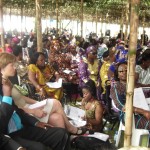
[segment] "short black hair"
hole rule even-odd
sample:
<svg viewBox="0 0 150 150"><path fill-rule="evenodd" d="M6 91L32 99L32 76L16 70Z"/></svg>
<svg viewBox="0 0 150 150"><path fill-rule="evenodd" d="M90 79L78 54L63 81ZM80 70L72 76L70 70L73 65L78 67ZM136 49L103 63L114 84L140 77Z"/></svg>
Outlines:
<svg viewBox="0 0 150 150"><path fill-rule="evenodd" d="M108 50L104 52L102 56L103 58L107 58L109 55L109 50Z"/></svg>
<svg viewBox="0 0 150 150"><path fill-rule="evenodd" d="M94 98L97 98L96 86L94 81L90 79L91 80L88 80L82 88L82 89L86 89L90 91L90 92Z"/></svg>
<svg viewBox="0 0 150 150"><path fill-rule="evenodd" d="M150 60L150 49L147 49L140 55L139 56L137 59L137 65L139 65L143 63L143 61L147 61Z"/></svg>
<svg viewBox="0 0 150 150"><path fill-rule="evenodd" d="M34 52L30 59L30 64L36 64L37 61L40 55L43 55L45 57L44 53L40 52Z"/></svg>
<svg viewBox="0 0 150 150"><path fill-rule="evenodd" d="M19 56L20 53L22 53L22 47L23 46L17 45L13 47L13 53L16 57Z"/></svg>

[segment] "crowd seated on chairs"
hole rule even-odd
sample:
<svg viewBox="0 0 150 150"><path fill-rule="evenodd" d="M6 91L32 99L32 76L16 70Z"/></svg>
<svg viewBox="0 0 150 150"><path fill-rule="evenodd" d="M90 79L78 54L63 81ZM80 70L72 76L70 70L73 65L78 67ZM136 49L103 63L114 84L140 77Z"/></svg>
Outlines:
<svg viewBox="0 0 150 150"><path fill-rule="evenodd" d="M11 94L15 104L20 108L24 110L27 113L34 116L39 120L47 123L51 125L52 126L58 127L65 128L70 132L74 134L78 134L78 128L77 128L70 124L70 123L67 118L59 101L55 99L47 99L46 105L42 106L45 108L38 108L32 109L29 107L32 103L33 104L37 103L37 101L22 95L16 88L12 87L12 91ZM0 57L3 61L5 57L5 61L1 62L0 61L1 66L1 70L3 77L5 77L6 80L11 81L8 79L11 75L12 77L15 73L15 68L12 66L8 68L9 65L11 64L15 64L16 62L16 58L14 55L7 53L1 53ZM49 117L46 117L47 116Z"/></svg>
<svg viewBox="0 0 150 150"><path fill-rule="evenodd" d="M19 45L19 41L12 46L9 52L16 56L17 63L15 63L16 73L13 78L9 76L11 83L19 85L26 84L28 91L28 97L25 96L19 93L12 94L15 104L26 112L35 116L40 120L45 115L44 110L38 110L32 111L27 108L27 104L31 104L36 102L35 100L42 100L46 98L54 99L50 103L51 106L50 111L50 116L46 123L48 123L54 126L66 128L70 132L76 134L81 134L85 131L72 127L64 113L62 105L64 96L67 97L67 102L76 103L76 101L82 101L82 107L80 107L86 111L86 117L84 118L87 122L86 129L88 128L100 132L105 132L104 129L108 122L112 125L111 130L118 126L120 117L124 121L124 115L126 110L124 110L126 90L126 65L128 50L127 46L124 41L111 39L91 39L91 35L87 42L82 38L69 36L69 38L64 35L63 34L56 38L51 35L43 35L43 44L44 46L42 52L37 52L37 41L33 33L32 36L28 37L24 41L22 46ZM137 59L136 74L137 87L144 86L149 86L149 69L150 67L149 58L150 49L146 49ZM149 125L150 112L139 108L134 108L136 127L139 128L144 128L149 130ZM62 87L58 88L51 88L46 85L47 82L53 82L57 81L62 77ZM116 82L115 80L116 72L120 80ZM62 122L60 124L54 119L57 119ZM13 91L17 90L13 87ZM115 111L113 110L115 105ZM146 74L146 79L144 78Z"/></svg>

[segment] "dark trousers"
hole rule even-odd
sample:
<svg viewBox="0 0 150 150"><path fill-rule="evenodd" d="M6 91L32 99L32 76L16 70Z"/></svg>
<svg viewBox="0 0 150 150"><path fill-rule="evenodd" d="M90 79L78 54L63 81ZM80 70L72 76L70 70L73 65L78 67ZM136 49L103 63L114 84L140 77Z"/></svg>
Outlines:
<svg viewBox="0 0 150 150"><path fill-rule="evenodd" d="M52 128L44 129L36 127L25 127L19 131L15 132L9 135L13 138L11 139L13 139L28 150L45 150L47 145L48 148L49 147L50 147L54 150L68 150L69 148L69 136L65 129L59 128Z"/></svg>
<svg viewBox="0 0 150 150"><path fill-rule="evenodd" d="M20 144L13 140L14 139L9 138L6 144L1 147L3 148L0 148L0 150L17 150L20 146Z"/></svg>

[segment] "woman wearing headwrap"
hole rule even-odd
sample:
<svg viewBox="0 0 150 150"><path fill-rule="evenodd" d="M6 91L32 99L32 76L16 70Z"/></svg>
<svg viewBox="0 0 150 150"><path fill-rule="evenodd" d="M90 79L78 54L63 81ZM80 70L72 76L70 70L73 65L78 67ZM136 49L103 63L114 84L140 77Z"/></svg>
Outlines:
<svg viewBox="0 0 150 150"><path fill-rule="evenodd" d="M90 79L94 81L96 86L97 86L97 90L99 91L98 89L100 80L99 76L100 64L98 59L97 58L97 49L93 46L89 46L86 51L86 58L81 60L83 61L83 62L79 64L79 68L85 68L83 69L85 70L81 69L84 71L81 73L80 71L79 74L82 74L82 78L80 76L80 80L82 81L79 81L83 83L81 84L84 84ZM98 99L100 99L100 96L98 96ZM98 91L97 93L99 95L100 95Z"/></svg>

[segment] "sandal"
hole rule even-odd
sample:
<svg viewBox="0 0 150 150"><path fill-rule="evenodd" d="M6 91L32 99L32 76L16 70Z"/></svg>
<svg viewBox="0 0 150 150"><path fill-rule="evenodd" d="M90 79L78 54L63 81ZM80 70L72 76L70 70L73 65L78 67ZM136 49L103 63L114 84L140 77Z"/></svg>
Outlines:
<svg viewBox="0 0 150 150"><path fill-rule="evenodd" d="M75 135L79 135L90 134L94 134L94 131L92 130L90 130L86 128L81 127L83 128L79 127L81 128L77 128L77 131Z"/></svg>

